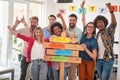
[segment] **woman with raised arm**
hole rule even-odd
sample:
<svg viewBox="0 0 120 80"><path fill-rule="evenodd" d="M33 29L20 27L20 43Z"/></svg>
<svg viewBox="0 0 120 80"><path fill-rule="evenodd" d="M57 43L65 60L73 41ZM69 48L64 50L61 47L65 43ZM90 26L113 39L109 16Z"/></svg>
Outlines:
<svg viewBox="0 0 120 80"><path fill-rule="evenodd" d="M84 27L84 30L81 38L80 43L83 47L84 49L84 51L80 51L79 56L80 58L81 56L82 60L81 64L79 64L79 69L78 73L79 77L79 80L93 80L94 76L95 65L95 61L97 56L98 45L97 44L97 40L95 39L96 31L95 27L93 22L89 22L87 25L86 23L84 9L85 0L84 2L83 0L81 5L82 11L82 23Z"/></svg>
<svg viewBox="0 0 120 80"><path fill-rule="evenodd" d="M11 33L17 36L17 38L19 38L27 42L28 44L27 51L27 55L26 60L27 62L31 62L31 70L32 80L47 80L47 71L48 69L47 64L44 60L45 50L45 48L43 48L44 37L42 29L39 27L35 28L35 30L33 32L33 36L29 37L26 36L19 33L18 33L12 29L11 29L10 25L8 28Z"/></svg>

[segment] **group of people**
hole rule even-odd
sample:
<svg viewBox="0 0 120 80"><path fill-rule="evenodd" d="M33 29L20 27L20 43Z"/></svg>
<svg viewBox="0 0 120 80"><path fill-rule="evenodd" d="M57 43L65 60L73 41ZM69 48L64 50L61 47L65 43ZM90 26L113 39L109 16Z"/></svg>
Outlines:
<svg viewBox="0 0 120 80"><path fill-rule="evenodd" d="M98 72L100 80L109 80L112 67L114 59L113 54L113 46L114 36L116 25L117 24L113 9L110 3L107 3L106 5L108 9L111 16L111 22L109 26L107 28L108 22L108 18L107 20L105 16L99 15L95 18L93 22L88 22L86 25L86 22L84 10L85 1L83 1L81 5L82 11L82 17L83 33L81 29L76 25L77 21L77 16L74 14L70 14L68 18L69 20L69 27L67 28L66 24L63 17L59 12L56 16L62 20L62 24L58 22L56 22L56 18L53 14L48 17L49 23L45 28L38 27L38 18L35 16L31 17L30 20L30 26L26 23L24 17L20 20L16 19L15 25L11 26L8 27L9 31L17 37L25 41L24 55L23 56L21 63L21 73L20 80L25 80L28 64L30 64L30 70L31 76L29 77L33 80L59 80L59 73L60 71L59 62L48 62L44 61L44 55L46 55L45 50L45 48L43 48L43 43L49 41L50 36L54 35L55 36L61 36L62 32L65 32L67 37L73 37L72 35L74 34L74 36L78 41L77 45L78 44L82 45L84 49L84 51L79 51L79 57L83 59L82 60L81 64L79 64L65 63L64 80L66 80L67 75L68 76L68 80L75 80L76 78L76 72L78 72L77 75L78 73L79 80L93 80L94 78L94 74L95 70ZM19 30L16 30L16 28L19 24L21 21L24 25L26 27ZM96 33L96 28L100 29L99 30L97 34Z"/></svg>

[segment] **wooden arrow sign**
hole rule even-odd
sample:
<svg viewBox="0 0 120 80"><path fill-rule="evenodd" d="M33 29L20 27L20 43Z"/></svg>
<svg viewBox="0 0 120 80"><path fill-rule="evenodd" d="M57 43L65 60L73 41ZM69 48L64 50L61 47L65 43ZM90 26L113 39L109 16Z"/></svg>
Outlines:
<svg viewBox="0 0 120 80"><path fill-rule="evenodd" d="M82 51L84 50L82 46L78 44L70 44L58 43L48 42L44 42L43 45L43 47L47 48L60 49L75 50Z"/></svg>
<svg viewBox="0 0 120 80"><path fill-rule="evenodd" d="M50 49L46 49L46 54L51 55L55 55L59 56L57 55L62 56L73 56L78 57L79 55L79 51L66 50L62 50Z"/></svg>
<svg viewBox="0 0 120 80"><path fill-rule="evenodd" d="M77 57L71 57L59 56L45 56L45 60L48 61L63 62L72 63L81 63L81 58Z"/></svg>

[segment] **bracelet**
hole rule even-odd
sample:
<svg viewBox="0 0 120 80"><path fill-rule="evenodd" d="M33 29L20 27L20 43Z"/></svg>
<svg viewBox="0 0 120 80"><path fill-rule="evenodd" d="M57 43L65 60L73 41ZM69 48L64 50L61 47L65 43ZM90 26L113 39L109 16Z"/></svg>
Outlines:
<svg viewBox="0 0 120 80"><path fill-rule="evenodd" d="M110 11L110 13L113 13L113 11Z"/></svg>

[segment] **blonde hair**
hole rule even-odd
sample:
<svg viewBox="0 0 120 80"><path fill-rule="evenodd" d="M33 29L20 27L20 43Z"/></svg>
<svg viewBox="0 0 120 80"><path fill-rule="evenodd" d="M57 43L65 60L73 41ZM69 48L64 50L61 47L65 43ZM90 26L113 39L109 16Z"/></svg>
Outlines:
<svg viewBox="0 0 120 80"><path fill-rule="evenodd" d="M37 30L40 30L42 34L41 38L40 39L42 44L44 41L44 35L43 31L41 27L37 27L34 29L33 36L35 39L36 40L37 39L35 33Z"/></svg>

